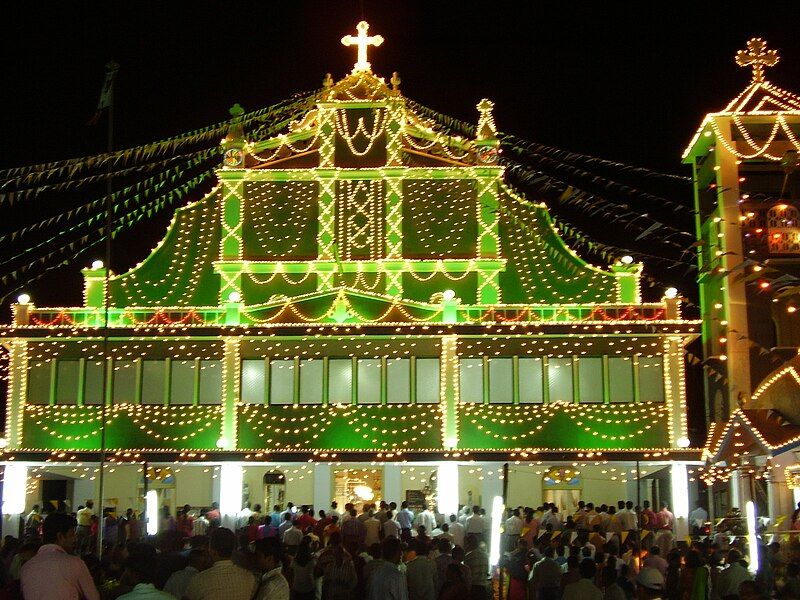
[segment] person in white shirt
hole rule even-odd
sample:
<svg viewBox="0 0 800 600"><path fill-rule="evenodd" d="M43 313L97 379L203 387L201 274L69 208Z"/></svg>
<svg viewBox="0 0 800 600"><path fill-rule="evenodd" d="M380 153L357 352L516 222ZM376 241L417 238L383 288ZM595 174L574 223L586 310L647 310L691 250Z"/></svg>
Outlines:
<svg viewBox="0 0 800 600"><path fill-rule="evenodd" d="M698 534L708 520L708 513L698 501L696 508L690 513L689 518L690 527L692 527L693 533Z"/></svg>
<svg viewBox="0 0 800 600"><path fill-rule="evenodd" d="M364 543L368 549L373 543L380 543L380 531L382 526L380 521L373 515L364 521L365 538Z"/></svg>
<svg viewBox="0 0 800 600"><path fill-rule="evenodd" d="M290 521L290 527L285 530L281 539L286 547L288 555L294 556L302 540L304 534L299 528L295 526L294 522Z"/></svg>
<svg viewBox="0 0 800 600"><path fill-rule="evenodd" d="M237 515L236 525L237 529L240 529L247 526L250 518L254 514L250 507L249 501Z"/></svg>
<svg viewBox="0 0 800 600"><path fill-rule="evenodd" d="M624 509L618 511L617 515L622 531L632 531L636 530L637 517L634 508L633 502L627 501Z"/></svg>
<svg viewBox="0 0 800 600"><path fill-rule="evenodd" d="M384 539L390 537L395 537L399 539L401 531L400 526L394 518L392 511L387 511L387 520L383 523L383 527Z"/></svg>
<svg viewBox="0 0 800 600"><path fill-rule="evenodd" d="M342 513L337 510L338 504L336 501L332 501L330 511L328 511L327 516L334 516L334 515L338 517L340 522L341 522L342 517Z"/></svg>
<svg viewBox="0 0 800 600"><path fill-rule="evenodd" d="M506 546L509 552L516 550L518 541L522 530L523 524L521 517L521 512L519 508L516 508L513 512L510 518L505 521L504 529L506 540Z"/></svg>
<svg viewBox="0 0 800 600"><path fill-rule="evenodd" d="M436 522L435 517L433 513L428 506L424 510L419 513L415 519L415 527L424 526L427 532L433 532L436 527Z"/></svg>
<svg viewBox="0 0 800 600"><path fill-rule="evenodd" d="M458 522L456 515L452 514L450 516L449 532L453 537L453 544L456 546L464 547L466 532L465 527L462 523Z"/></svg>
<svg viewBox="0 0 800 600"><path fill-rule="evenodd" d="M465 527L466 535L475 535L478 542L484 541L485 528L485 519L481 516L480 511L481 510L479 506L475 505L472 510L472 514L466 521Z"/></svg>

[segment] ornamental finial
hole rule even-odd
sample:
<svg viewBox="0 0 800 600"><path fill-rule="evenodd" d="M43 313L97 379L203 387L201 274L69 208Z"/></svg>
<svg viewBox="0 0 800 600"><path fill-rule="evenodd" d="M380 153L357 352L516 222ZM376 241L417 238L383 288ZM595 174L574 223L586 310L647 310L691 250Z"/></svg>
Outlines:
<svg viewBox="0 0 800 600"><path fill-rule="evenodd" d="M776 50L766 50L767 42L760 38L752 38L747 43L747 50L739 50L735 58L737 65L744 67L749 66L753 67L752 83L764 83L764 67L771 67L777 64L780 58Z"/></svg>
<svg viewBox="0 0 800 600"><path fill-rule="evenodd" d="M488 99L484 98L477 104L477 108L479 111L479 117L477 129L477 139L492 139L496 138L496 127L492 113L494 105L494 103Z"/></svg>
<svg viewBox="0 0 800 600"><path fill-rule="evenodd" d="M365 21L360 21L356 27L358 34L357 36L346 35L341 39L341 43L346 46L357 45L357 60L352 71L354 74L362 71L367 72L371 72L371 66L367 59L367 47L371 45L376 47L381 45L384 40L381 35L368 36L367 32L369 28L369 24Z"/></svg>

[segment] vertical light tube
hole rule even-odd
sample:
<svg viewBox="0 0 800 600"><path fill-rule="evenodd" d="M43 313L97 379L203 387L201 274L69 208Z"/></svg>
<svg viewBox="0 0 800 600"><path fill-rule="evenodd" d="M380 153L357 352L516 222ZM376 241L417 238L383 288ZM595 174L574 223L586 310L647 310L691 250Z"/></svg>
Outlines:
<svg viewBox="0 0 800 600"><path fill-rule="evenodd" d="M158 510L158 498L156 490L149 490L145 496L146 506L146 517L147 521L146 526L147 535L156 535L158 532L159 517Z"/></svg>
<svg viewBox="0 0 800 600"><path fill-rule="evenodd" d="M492 501L491 522L491 531L489 561L490 575L491 569L499 563L500 555L501 528L503 515L505 508L502 496L495 496Z"/></svg>
<svg viewBox="0 0 800 600"><path fill-rule="evenodd" d="M227 463L223 463L220 468L220 509L222 525L234 529L236 516L241 509L243 480L243 469L241 465Z"/></svg>
<svg viewBox="0 0 800 600"><path fill-rule="evenodd" d="M748 541L749 561L748 570L752 573L758 572L759 562L758 545L756 523L756 510L753 501L747 501L746 506L747 539Z"/></svg>
<svg viewBox="0 0 800 600"><path fill-rule="evenodd" d="M27 482L27 466L19 464L7 464L4 469L4 476L2 502L2 513L7 516L12 515L17 515L25 511L25 506Z"/></svg>
<svg viewBox="0 0 800 600"><path fill-rule="evenodd" d="M678 539L683 539L688 533L689 501L688 478L687 468L685 463L673 462L671 468L672 504L672 510L675 517L675 534Z"/></svg>
<svg viewBox="0 0 800 600"><path fill-rule="evenodd" d="M449 515L453 514L457 514L458 508L459 476L457 463L453 462L440 462L437 468L437 497L438 509L445 517L445 522L449 522Z"/></svg>

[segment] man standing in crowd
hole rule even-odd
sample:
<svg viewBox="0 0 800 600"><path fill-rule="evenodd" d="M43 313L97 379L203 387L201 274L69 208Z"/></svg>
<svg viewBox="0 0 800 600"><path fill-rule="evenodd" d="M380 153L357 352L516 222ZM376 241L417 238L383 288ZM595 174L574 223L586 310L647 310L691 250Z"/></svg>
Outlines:
<svg viewBox="0 0 800 600"><path fill-rule="evenodd" d="M479 546L479 540L475 535L468 533L466 537L466 553L464 557L464 564L469 568L470 578L471 598L474 600L487 600L491 591L490 582L488 578L489 570L489 556ZM477 511L472 514L476 515Z"/></svg>
<svg viewBox="0 0 800 600"><path fill-rule="evenodd" d="M255 542L255 560L257 568L263 573L253 600L290 600L290 588L288 582L282 573L283 559L280 542L276 538L260 539Z"/></svg>
<svg viewBox="0 0 800 600"><path fill-rule="evenodd" d="M93 506L93 500L90 499L86 501L86 505L78 510L76 514L77 518L76 539L76 543L79 554L83 554L88 551L89 546L92 521L94 515Z"/></svg>
<svg viewBox="0 0 800 600"><path fill-rule="evenodd" d="M401 509L397 514L396 518L401 530L401 537L404 541L409 542L411 538L411 529L413 525L413 521L414 517L413 512L409 510L407 501L403 501L401 505Z"/></svg>
<svg viewBox="0 0 800 600"><path fill-rule="evenodd" d="M222 597L226 600L252 600L258 585L258 581L252 572L236 565L231 561L236 542L236 536L230 529L219 527L212 532L209 542L209 552L214 563L212 567L196 575L190 582L185 594L186 600L218 600Z"/></svg>
<svg viewBox="0 0 800 600"><path fill-rule="evenodd" d="M517 548L517 544L522 530L523 522L521 518L521 512L519 508L514 509L512 514L506 521L504 526L506 541L506 546L509 551L515 551Z"/></svg>
<svg viewBox="0 0 800 600"><path fill-rule="evenodd" d="M453 537L453 545L457 546L464 547L466 533L464 525L458 521L456 515L452 514L450 516L449 532Z"/></svg>
<svg viewBox="0 0 800 600"><path fill-rule="evenodd" d="M480 507L476 505L472 507L472 514L466 519L465 530L467 536L474 535L478 543L485 541L485 519L480 513Z"/></svg>
<svg viewBox="0 0 800 600"><path fill-rule="evenodd" d="M79 557L72 555L76 542L76 520L68 515L60 513L52 513L43 521L43 545L35 556L25 563L21 571L21 589L26 600L71 600L75 598L81 598L85 600L99 600L100 596L86 565Z"/></svg>
<svg viewBox="0 0 800 600"><path fill-rule="evenodd" d="M367 600L408 600L408 592L405 575L399 571L399 567L402 556L402 546L400 540L394 536L384 540L382 547L383 562L370 576L367 589Z"/></svg>

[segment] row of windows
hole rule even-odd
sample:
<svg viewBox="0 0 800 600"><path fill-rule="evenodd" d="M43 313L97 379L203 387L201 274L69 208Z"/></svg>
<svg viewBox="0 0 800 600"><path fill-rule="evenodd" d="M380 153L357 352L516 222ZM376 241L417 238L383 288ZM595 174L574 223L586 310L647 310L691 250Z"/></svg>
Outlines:
<svg viewBox="0 0 800 600"><path fill-rule="evenodd" d="M661 356L647 357L643 356L629 357L583 356L579 358L502 357L498 358L460 358L460 401L467 403L511 403L517 401L521 403L568 402L599 403L603 402L664 401L663 368Z"/></svg>
<svg viewBox="0 0 800 600"><path fill-rule="evenodd" d="M104 374L112 384L107 391L112 404L127 403L165 405L220 404L222 380L222 362L218 360L195 360L115 360L107 374L103 372L103 361L83 360L64 360L35 362L30 365L28 383L28 403L46 404L52 401L58 404L77 404L98 405L102 403Z"/></svg>
<svg viewBox="0 0 800 600"><path fill-rule="evenodd" d="M243 360L242 365L242 402L249 403L289 404L297 403L308 404L378 404L384 401L393 404L414 402L422 404L439 403L439 358L366 358L362 359L332 358L327 360L315 359L283 359Z"/></svg>
<svg viewBox="0 0 800 600"><path fill-rule="evenodd" d="M576 358L522 357L466 357L459 359L460 401L466 403L624 402L664 400L663 369L661 357L619 357L595 356ZM272 359L243 359L241 365L241 401L251 404L367 404L438 403L440 395L440 365L437 357L388 358ZM172 360L116 360L109 364L108 378L111 384L106 396L111 402L162 405L219 404L222 387L222 360ZM99 405L103 398L103 362L88 360L59 360L33 362L29 369L28 402L42 403Z"/></svg>

